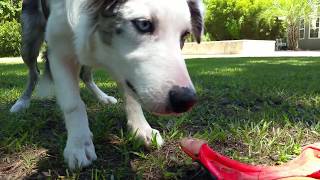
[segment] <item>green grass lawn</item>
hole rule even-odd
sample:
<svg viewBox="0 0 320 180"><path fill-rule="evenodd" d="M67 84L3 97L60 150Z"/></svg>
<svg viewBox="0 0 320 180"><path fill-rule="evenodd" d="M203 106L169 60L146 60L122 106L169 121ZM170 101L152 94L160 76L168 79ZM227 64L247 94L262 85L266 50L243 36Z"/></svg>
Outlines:
<svg viewBox="0 0 320 180"><path fill-rule="evenodd" d="M105 91L119 99L118 105L107 106L98 103L82 84L82 96L87 105L91 129L94 134L94 141L98 158L92 166L79 172L73 172L68 171L62 155L66 140L66 135L62 115L54 100L34 100L26 112L18 114L10 114L9 109L21 93L26 82L27 69L23 64L0 64L0 178L10 176L40 178L46 177L59 178L92 179L183 179L198 179L204 177L202 171L193 166L191 160L180 151L177 143L181 137L191 136L208 140L211 146L218 151L235 159L254 164L275 165L281 164L295 158L301 151L301 146L320 141L320 58L234 58L224 59L187 60L187 64L198 93L199 102L195 108L190 112L178 117L159 117L146 113L146 117L151 125L161 131L166 143L161 149L146 150L139 143L135 143L133 136L126 133L126 120L123 107L123 100L117 89L116 84L108 78L103 71L96 71L95 76L96 83Z"/></svg>

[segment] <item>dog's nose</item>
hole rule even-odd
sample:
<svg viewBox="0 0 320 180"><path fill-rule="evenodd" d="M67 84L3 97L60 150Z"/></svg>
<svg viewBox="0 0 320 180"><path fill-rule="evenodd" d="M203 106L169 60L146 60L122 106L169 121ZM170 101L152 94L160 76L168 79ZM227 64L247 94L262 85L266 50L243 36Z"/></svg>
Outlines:
<svg viewBox="0 0 320 180"><path fill-rule="evenodd" d="M172 110L176 113L182 113L188 111L197 101L195 90L190 88L174 86L170 91L169 94L169 99L171 104Z"/></svg>

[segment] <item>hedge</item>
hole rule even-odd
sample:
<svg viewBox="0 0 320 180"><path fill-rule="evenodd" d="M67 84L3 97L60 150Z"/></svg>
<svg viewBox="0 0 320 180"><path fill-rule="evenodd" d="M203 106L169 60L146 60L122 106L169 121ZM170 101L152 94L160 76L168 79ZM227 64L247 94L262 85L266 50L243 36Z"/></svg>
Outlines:
<svg viewBox="0 0 320 180"><path fill-rule="evenodd" d="M7 57L20 56L20 50L21 36L20 31L21 33L21 28L20 23L19 23L15 20L11 21L8 21L1 24L0 25L0 57Z"/></svg>

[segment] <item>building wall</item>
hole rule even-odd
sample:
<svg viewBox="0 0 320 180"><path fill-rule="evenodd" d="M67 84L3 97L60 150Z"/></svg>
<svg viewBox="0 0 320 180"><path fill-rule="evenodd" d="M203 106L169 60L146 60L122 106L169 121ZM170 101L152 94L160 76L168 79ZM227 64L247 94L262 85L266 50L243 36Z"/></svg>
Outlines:
<svg viewBox="0 0 320 180"><path fill-rule="evenodd" d="M305 35L304 39L300 39L299 42L299 46L298 44L299 49L306 50L320 50L320 39L310 39L309 36L309 27L310 27L308 23L306 23L305 26Z"/></svg>
<svg viewBox="0 0 320 180"><path fill-rule="evenodd" d="M231 40L227 41L218 41L204 42L200 44L194 43L186 43L183 49L183 54L186 55L222 55L243 54L241 55L250 54L266 54L273 53L275 50L275 41L259 40Z"/></svg>

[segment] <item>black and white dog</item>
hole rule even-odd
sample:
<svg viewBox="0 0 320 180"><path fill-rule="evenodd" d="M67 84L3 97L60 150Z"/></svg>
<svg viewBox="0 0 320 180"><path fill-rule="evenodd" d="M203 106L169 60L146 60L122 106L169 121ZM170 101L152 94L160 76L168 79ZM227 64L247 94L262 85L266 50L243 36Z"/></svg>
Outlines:
<svg viewBox="0 0 320 180"><path fill-rule="evenodd" d="M51 0L23 0L22 21L23 32L22 53L23 60L29 68L29 81L23 96L11 107L11 112L17 112L28 107L32 92L36 85L38 80L37 58L41 44L46 40L49 49L48 58L50 62L50 71L46 71L45 80L39 83L40 88L50 84L54 85L56 98L64 114L68 137L64 153L65 159L71 169L88 166L97 158L92 140L92 134L89 128L87 115L84 102L80 99L79 86L79 75L100 101L107 103L116 103L116 99L103 93L92 80L91 67L102 67L108 71L122 88L126 99L126 110L128 121L128 127L149 146L154 136L158 145L162 145L163 141L158 130L152 129L144 117L141 105L147 110L156 114L179 114L187 111L196 103L196 95L194 87L190 79L181 51L186 37L191 32L199 43L203 29L203 14L204 10L202 0Z"/></svg>

